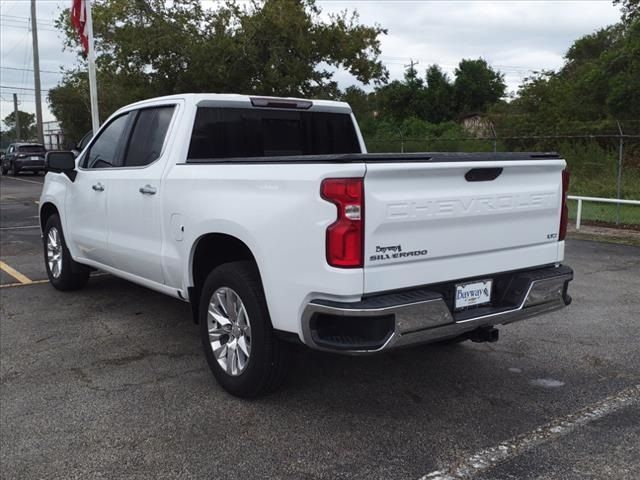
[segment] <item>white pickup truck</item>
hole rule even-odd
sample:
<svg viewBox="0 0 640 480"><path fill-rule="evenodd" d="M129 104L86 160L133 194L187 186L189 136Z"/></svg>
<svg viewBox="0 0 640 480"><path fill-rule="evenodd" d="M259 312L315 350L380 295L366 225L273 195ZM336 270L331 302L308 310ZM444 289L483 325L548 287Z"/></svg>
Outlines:
<svg viewBox="0 0 640 480"><path fill-rule="evenodd" d="M71 152L50 152L40 207L45 262L50 283L60 291L84 287L91 269L98 269L191 303L194 320L199 323L206 358L218 382L232 394L249 398L273 389L282 382L289 363L290 342L295 341L320 350L359 354L439 341L496 341L498 326L564 307L572 301L566 290L574 272L562 264L567 220L566 198L568 183L565 161L553 153L477 153L368 154L350 106L341 102L210 94L186 94L153 99L124 107L110 117L76 159Z"/></svg>

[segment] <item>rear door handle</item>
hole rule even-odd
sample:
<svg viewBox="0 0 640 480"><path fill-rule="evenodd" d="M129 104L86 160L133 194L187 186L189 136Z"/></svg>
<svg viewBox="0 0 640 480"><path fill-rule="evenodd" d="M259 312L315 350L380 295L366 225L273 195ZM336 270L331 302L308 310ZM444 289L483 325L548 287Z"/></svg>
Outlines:
<svg viewBox="0 0 640 480"><path fill-rule="evenodd" d="M101 192L104 191L104 186L102 183L98 182L97 184L92 185L92 189L95 191Z"/></svg>
<svg viewBox="0 0 640 480"><path fill-rule="evenodd" d="M156 194L157 191L156 188L152 187L152 186L148 184L143 187L139 188L139 192L145 195L152 195Z"/></svg>

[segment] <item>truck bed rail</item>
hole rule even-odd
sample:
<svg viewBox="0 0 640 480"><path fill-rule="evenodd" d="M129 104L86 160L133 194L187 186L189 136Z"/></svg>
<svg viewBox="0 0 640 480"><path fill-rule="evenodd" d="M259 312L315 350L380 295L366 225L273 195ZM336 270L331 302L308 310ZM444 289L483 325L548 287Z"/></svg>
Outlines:
<svg viewBox="0 0 640 480"><path fill-rule="evenodd" d="M560 159L560 155L554 152L501 152L497 153L491 152L473 153L451 152L425 152L423 153L374 153L311 155L303 155L255 157L207 158L187 159L185 164L244 164L313 163L388 163L392 162L405 163L419 162L438 163L462 162L511 161L524 161L537 160Z"/></svg>

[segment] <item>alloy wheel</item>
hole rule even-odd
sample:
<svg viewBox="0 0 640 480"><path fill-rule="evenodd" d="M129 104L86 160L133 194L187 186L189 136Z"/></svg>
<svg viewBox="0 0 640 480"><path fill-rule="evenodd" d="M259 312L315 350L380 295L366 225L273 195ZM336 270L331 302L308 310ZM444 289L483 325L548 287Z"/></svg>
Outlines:
<svg viewBox="0 0 640 480"><path fill-rule="evenodd" d="M238 376L244 371L248 364L251 352L251 324L245 306L237 293L229 287L220 287L215 291L210 299L207 318L208 335L213 354L219 365L226 373L232 376Z"/></svg>
<svg viewBox="0 0 640 480"><path fill-rule="evenodd" d="M52 227L48 232L47 237L47 260L49 269L53 277L57 279L61 275L62 267L62 258L63 254L60 233L56 227Z"/></svg>

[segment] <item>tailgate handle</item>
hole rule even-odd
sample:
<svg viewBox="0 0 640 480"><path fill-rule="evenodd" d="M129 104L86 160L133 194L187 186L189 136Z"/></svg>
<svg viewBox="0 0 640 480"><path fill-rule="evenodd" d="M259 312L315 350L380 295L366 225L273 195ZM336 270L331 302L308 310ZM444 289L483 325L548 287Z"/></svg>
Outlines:
<svg viewBox="0 0 640 480"><path fill-rule="evenodd" d="M465 179L470 182L489 181L495 180L502 172L504 168L476 168L468 171L465 175Z"/></svg>

